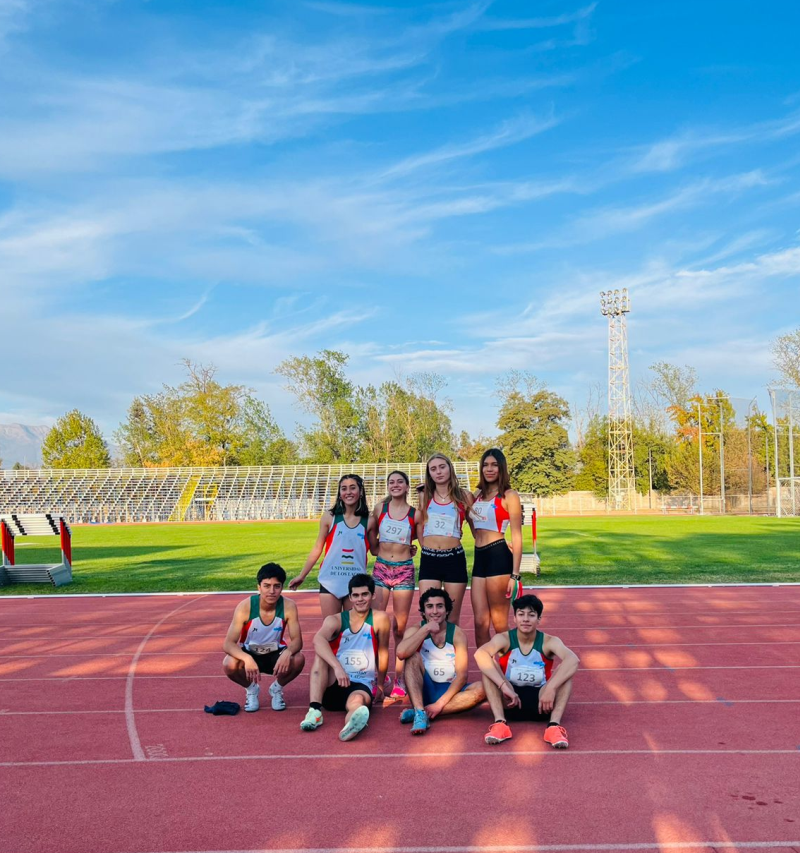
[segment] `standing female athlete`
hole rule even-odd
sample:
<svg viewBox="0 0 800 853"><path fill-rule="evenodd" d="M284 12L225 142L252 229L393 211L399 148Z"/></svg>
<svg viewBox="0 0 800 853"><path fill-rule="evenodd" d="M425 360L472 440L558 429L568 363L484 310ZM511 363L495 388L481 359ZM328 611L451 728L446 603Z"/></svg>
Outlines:
<svg viewBox="0 0 800 853"><path fill-rule="evenodd" d="M460 486L450 460L442 454L436 453L427 461L421 511L417 523L417 533L422 549L419 576L419 586L420 594L433 587L446 589L453 601L453 608L449 619L457 625L468 580L465 552L461 544L462 527L472 503L472 494Z"/></svg>
<svg viewBox="0 0 800 853"><path fill-rule="evenodd" d="M416 549L412 543L416 535L415 509L408 504L409 478L403 471L392 471L387 478L388 497L373 510L374 525L369 538L371 550L377 557L373 570L375 585L374 609L387 611L389 595L393 593L393 617L392 624L396 649L401 641L405 631L415 587L415 569L412 556ZM389 698L402 699L407 695L403 680L404 661L396 658L395 682Z"/></svg>
<svg viewBox="0 0 800 853"><path fill-rule="evenodd" d="M319 589L320 605L323 618L352 608L347 592L349 579L355 574L366 573L368 536L374 524L368 509L363 481L359 475L351 474L340 478L337 489L337 498L333 506L324 512L320 520L318 536L300 574L289 582L289 589L294 590L299 588L316 563L324 547L325 553L319 572Z"/></svg>
<svg viewBox="0 0 800 853"><path fill-rule="evenodd" d="M518 493L511 489L506 458L500 449L492 448L481 456L479 486L475 494L470 516L476 544L471 590L471 600L474 614L476 644L479 648L490 641L490 624L498 634L508 630L509 599L520 576L520 566L522 554L522 511ZM510 551L504 532L511 526L511 544Z"/></svg>

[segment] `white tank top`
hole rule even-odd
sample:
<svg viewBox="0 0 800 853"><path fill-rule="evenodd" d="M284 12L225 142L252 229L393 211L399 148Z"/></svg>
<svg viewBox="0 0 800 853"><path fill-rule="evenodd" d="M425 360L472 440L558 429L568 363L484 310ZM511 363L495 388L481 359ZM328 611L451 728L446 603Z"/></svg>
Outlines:
<svg viewBox="0 0 800 853"><path fill-rule="evenodd" d="M423 533L423 537L434 536L442 536L460 539L462 534L463 514L454 501L443 504L437 502L434 496L430 502L427 509L425 526Z"/></svg>
<svg viewBox="0 0 800 853"><path fill-rule="evenodd" d="M336 515L326 540L326 551L319 573L319 583L339 599L348 596L348 581L356 574L366 572L367 558L366 538L367 518L360 518L356 527L350 528L345 522L342 515Z"/></svg>
<svg viewBox="0 0 800 853"><path fill-rule="evenodd" d="M447 622L446 627L445 643L443 647L438 647L429 635L423 642L420 648L420 654L427 674L434 682L443 683L451 683L454 679L456 674L454 636L455 627L454 623Z"/></svg>
<svg viewBox="0 0 800 853"><path fill-rule="evenodd" d="M361 628L357 633L353 633L350 626L351 611L342 611L341 616L341 633L329 644L351 681L366 685L374 695L377 685L377 637L373 625L373 612L371 608Z"/></svg>

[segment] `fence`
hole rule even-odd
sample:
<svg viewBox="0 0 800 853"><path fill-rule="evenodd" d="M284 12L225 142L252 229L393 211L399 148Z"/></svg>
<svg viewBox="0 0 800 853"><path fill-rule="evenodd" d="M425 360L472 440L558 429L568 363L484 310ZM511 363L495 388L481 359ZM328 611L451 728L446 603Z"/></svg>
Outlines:
<svg viewBox="0 0 800 853"><path fill-rule="evenodd" d="M423 463L336 466L286 466L264 467L4 471L0 473L0 512L8 514L52 512L63 515L72 523L105 523L314 519L333 503L337 482L343 474L356 473L363 477L370 507L384 497L387 474L395 468L408 472L413 484L422 481ZM583 490L551 497L521 496L525 503L535 504L540 516L569 515L602 515L609 512L606 500ZM697 495L661 495L656 493L635 496L634 513L701 514L701 504ZM724 505L726 513L775 514L776 492L774 487L761 495L725 494ZM462 485L474 490L478 477L478 462L455 462L456 472ZM703 514L722 512L722 497L706 494L701 502Z"/></svg>

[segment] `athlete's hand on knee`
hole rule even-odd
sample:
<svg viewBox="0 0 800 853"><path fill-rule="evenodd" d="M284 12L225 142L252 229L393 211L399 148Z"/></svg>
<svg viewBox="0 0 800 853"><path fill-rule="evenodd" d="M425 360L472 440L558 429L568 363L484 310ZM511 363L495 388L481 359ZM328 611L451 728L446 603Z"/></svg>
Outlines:
<svg viewBox="0 0 800 853"><path fill-rule="evenodd" d="M290 668L292 656L287 646L279 656L274 667L273 674L276 675L282 675L287 674Z"/></svg>
<svg viewBox="0 0 800 853"><path fill-rule="evenodd" d="M443 707L438 701L429 705L425 706L425 710L430 720L434 719L443 711Z"/></svg>
<svg viewBox="0 0 800 853"><path fill-rule="evenodd" d="M540 692L539 697L539 712L544 713L552 711L555 700L555 691L550 685L546 685Z"/></svg>
<svg viewBox="0 0 800 853"><path fill-rule="evenodd" d="M257 664L253 658L249 656L249 659L244 663L245 673L248 680L252 683L260 681L260 671Z"/></svg>
<svg viewBox="0 0 800 853"><path fill-rule="evenodd" d="M501 685L500 691L508 708L517 707L521 707L521 699L510 683L506 681Z"/></svg>
<svg viewBox="0 0 800 853"><path fill-rule="evenodd" d="M349 677L344 669L341 665L337 663L334 671L336 676L337 683L342 687L347 687L351 684Z"/></svg>

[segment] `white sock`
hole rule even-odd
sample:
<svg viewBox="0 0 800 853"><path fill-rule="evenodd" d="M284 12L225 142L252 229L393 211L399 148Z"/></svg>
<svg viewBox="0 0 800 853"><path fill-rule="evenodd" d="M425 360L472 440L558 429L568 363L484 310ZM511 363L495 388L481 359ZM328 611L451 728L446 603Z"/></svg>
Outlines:
<svg viewBox="0 0 800 853"><path fill-rule="evenodd" d="M246 689L248 693L252 693L258 691L260 685L256 682L254 682L249 685Z"/></svg>

